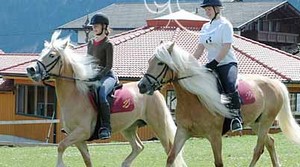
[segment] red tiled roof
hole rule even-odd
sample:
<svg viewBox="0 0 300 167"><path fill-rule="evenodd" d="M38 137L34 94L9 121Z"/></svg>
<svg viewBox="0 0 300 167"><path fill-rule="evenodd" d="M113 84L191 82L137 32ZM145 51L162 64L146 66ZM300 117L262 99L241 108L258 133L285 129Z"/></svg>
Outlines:
<svg viewBox="0 0 300 167"><path fill-rule="evenodd" d="M9 73L16 74L26 74L25 67L23 66L26 66L34 60L38 58L38 54L36 53L32 53L28 54L24 53L2 53L4 54L0 54L0 74L4 75L5 74L11 74Z"/></svg>
<svg viewBox="0 0 300 167"><path fill-rule="evenodd" d="M179 46L191 53L193 53L196 47L198 39L197 33L199 30L192 28L188 28L189 32L175 27L161 28L163 27L144 27L111 37L111 41L115 44L114 54L114 65L113 69L121 78L139 78L146 70L148 66L148 59L152 56L154 49L158 46L161 41L168 41L172 40L176 41ZM300 81L300 58L282 51L243 37L236 35L235 34L233 47L240 63L239 72L245 74L258 74L282 80L286 80ZM0 72L2 75L11 73L16 74L26 74L25 69L30 63L33 60L37 58L37 54L30 54L32 55L25 54L21 55L17 54L5 54L0 56L0 62L6 62L4 63L0 63ZM86 46L83 45L77 48L78 52L86 53ZM200 57L201 62L206 63L205 56Z"/></svg>
<svg viewBox="0 0 300 167"><path fill-rule="evenodd" d="M160 27L143 27L128 32L111 37L111 41L115 44L114 54L114 65L113 69L121 78L137 78L141 77L148 67L148 59L152 56L154 49L158 46L161 41L167 41L174 40L181 47L191 53L193 53L196 48L198 37L197 33L200 29L188 28L188 31L173 27L164 28ZM288 81L286 80L300 81L300 58L282 51L243 37L236 35L235 34L233 47L234 47L240 65L239 72L245 74L258 74L278 79ZM25 68L29 65L31 61L37 58L37 54L27 55L28 54L18 55L5 54L0 56L0 62L7 62L5 63L0 63L0 73L5 74L13 73L14 74L25 74ZM86 46L83 45L77 48L78 52L86 53ZM206 63L205 56L200 57L201 62ZM8 68L3 68L3 64L7 67Z"/></svg>
<svg viewBox="0 0 300 167"><path fill-rule="evenodd" d="M239 52L244 56L242 57L247 57L261 66L260 71L264 68L269 70L267 71L269 71L274 73L272 78L277 78L287 80L295 80L300 81L300 59L299 57L266 45L246 38L239 36L235 36L235 40L234 45L235 50ZM250 73L246 69L250 70L250 68L244 68L244 72L242 70L241 73ZM248 61L246 61L246 62L241 65L247 65Z"/></svg>

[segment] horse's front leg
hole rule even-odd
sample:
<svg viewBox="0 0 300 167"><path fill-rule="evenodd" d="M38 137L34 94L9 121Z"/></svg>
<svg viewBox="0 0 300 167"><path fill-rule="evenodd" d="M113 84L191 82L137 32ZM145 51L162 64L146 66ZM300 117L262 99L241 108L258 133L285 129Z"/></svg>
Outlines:
<svg viewBox="0 0 300 167"><path fill-rule="evenodd" d="M68 147L74 144L82 142L88 139L90 135L90 130L82 127L79 127L74 130L64 139L58 144L58 150L57 167L65 167L63 160L63 154L64 152L67 148ZM87 164L91 164L90 160L87 160L90 161L85 163Z"/></svg>
<svg viewBox="0 0 300 167"><path fill-rule="evenodd" d="M166 167L175 167L176 165L174 162L178 154L179 154L183 147L185 143L190 137L185 129L183 128L178 127L176 131L174 142L174 143L168 155Z"/></svg>
<svg viewBox="0 0 300 167"><path fill-rule="evenodd" d="M220 133L220 135L216 134L218 135L211 135L208 139L211 144L211 145L213 152L215 162L213 163L215 163L215 167L223 167L222 152L222 137Z"/></svg>
<svg viewBox="0 0 300 167"><path fill-rule="evenodd" d="M92 165L89 152L87 145L85 141L83 141L75 144L78 149L80 152L83 158L84 162L86 166L87 167L92 167Z"/></svg>

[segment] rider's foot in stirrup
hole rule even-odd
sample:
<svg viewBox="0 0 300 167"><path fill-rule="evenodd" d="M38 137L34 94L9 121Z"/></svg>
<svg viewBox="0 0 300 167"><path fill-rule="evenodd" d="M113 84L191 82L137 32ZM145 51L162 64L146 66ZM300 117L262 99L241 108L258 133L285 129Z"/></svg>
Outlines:
<svg viewBox="0 0 300 167"><path fill-rule="evenodd" d="M240 131L243 130L243 127L241 122L239 118L237 116L235 119L234 117L231 121L231 123L230 128L232 132Z"/></svg>
<svg viewBox="0 0 300 167"><path fill-rule="evenodd" d="M100 128L98 135L99 135L99 139L103 140L111 138L111 131L107 128L103 127L105 128Z"/></svg>

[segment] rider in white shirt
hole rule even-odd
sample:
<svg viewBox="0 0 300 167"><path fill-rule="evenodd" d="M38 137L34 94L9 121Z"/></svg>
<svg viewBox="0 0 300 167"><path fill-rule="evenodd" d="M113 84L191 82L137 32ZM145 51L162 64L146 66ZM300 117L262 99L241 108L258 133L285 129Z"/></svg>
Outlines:
<svg viewBox="0 0 300 167"><path fill-rule="evenodd" d="M204 0L200 6L205 10L206 14L210 19L211 21L203 25L203 26L200 32L199 43L196 50L193 55L198 59L203 53L204 49L206 49L208 54L207 55L208 62L205 66L210 69L217 73L222 85L224 93L226 94L230 102L227 106L233 114L234 118L232 119L230 127L232 131L239 131L243 129L242 124L242 120L240 112L241 103L239 94L237 90L236 83L238 71L238 67L237 66L238 62L233 50L232 46L233 40L233 29L232 25L226 18L221 16L220 11L223 4L218 0Z"/></svg>

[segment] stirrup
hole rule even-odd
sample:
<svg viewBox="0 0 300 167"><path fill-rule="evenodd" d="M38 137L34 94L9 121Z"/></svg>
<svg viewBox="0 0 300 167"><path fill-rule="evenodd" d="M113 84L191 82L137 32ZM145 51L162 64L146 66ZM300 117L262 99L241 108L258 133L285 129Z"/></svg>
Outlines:
<svg viewBox="0 0 300 167"><path fill-rule="evenodd" d="M242 123L238 117L236 117L232 119L230 125L230 130L233 132L239 131L243 130L243 126Z"/></svg>

